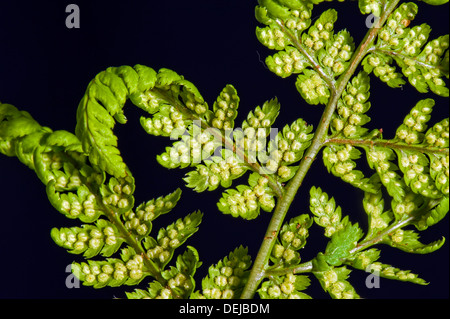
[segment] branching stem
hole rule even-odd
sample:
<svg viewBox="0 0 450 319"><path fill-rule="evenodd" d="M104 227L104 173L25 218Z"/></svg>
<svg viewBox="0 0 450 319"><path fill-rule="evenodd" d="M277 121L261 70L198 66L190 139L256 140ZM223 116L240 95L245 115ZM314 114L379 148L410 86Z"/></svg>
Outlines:
<svg viewBox="0 0 450 319"><path fill-rule="evenodd" d="M390 55L399 58L404 61L408 59L408 60L412 61L416 64L421 66L427 69L439 69L443 70L441 65L434 65L424 62L420 61L416 58L413 58L404 54L397 52L396 52L389 50L384 50L381 48L374 48L373 52L383 53L381 54Z"/></svg>
<svg viewBox="0 0 450 319"><path fill-rule="evenodd" d="M393 149L404 150L423 153L432 154L449 154L449 149L447 148L426 147L422 145L412 145L401 143L395 140L375 139L371 140L359 139L332 138L331 138L327 140L326 139L325 144L345 144L367 146L371 147L376 146L386 147Z"/></svg>
<svg viewBox="0 0 450 319"><path fill-rule="evenodd" d="M348 68L340 77L336 83L336 88L331 90L331 95L320 121L311 144L301 162L296 174L287 186L284 196L278 200L277 204L258 253L255 260L247 283L241 295L241 299L249 299L253 297L259 284L266 274L269 258L276 240L277 236L290 206L314 160L325 142L332 116L336 109L337 103L347 84L358 66L370 48L381 27L386 21L388 17L398 4L400 0L394 0L387 3L380 18L375 26L369 30L365 37L355 52L351 60Z"/></svg>

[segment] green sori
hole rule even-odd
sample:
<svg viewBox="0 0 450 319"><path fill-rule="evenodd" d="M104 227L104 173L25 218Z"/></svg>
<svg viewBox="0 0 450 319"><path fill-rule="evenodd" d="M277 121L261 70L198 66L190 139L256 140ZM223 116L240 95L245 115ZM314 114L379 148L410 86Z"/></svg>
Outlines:
<svg viewBox="0 0 450 319"><path fill-rule="evenodd" d="M90 82L78 107L75 134L65 131L54 131L37 123L30 114L11 105L0 103L0 152L8 156L14 156L35 172L45 186L50 203L65 216L82 224L72 227L52 228L52 240L72 254L83 254L82 261L72 263L72 271L85 285L101 288L105 286L137 285L148 276L152 278L146 289L137 289L126 294L128 298L201 298L212 299L251 298L257 292L261 298L296 299L311 298L304 292L311 283L307 273L312 273L331 298L360 298L348 279L352 268L377 273L382 277L419 284L427 283L416 274L378 261L381 251L371 246L382 243L409 253L428 254L443 246L445 238L424 245L419 239L419 232L440 222L448 212L449 178L449 120L445 118L428 127L435 101L429 98L418 101L397 128L393 139L384 139L381 130L368 128L370 103L370 81L372 74L393 88L409 82L419 92L430 92L447 98L448 92L444 78L448 78L448 34L429 41L431 29L427 24L409 26L419 12L416 3L401 3L397 0L359 0L360 12L378 16L377 27L370 29L360 45L356 46L349 30L334 31L339 14L333 8L313 16L313 9L321 0L259 0L255 10L257 20L265 26L256 28L256 36L263 45L276 52L266 58L267 68L282 79L296 74L295 88L309 105L325 104L323 117L315 128L299 117L272 136L272 128L281 109L278 99L270 100L251 110L237 128L236 121L241 101L233 85L226 85L210 108L195 86L180 75L169 69L156 70L143 65L111 67L100 73ZM127 123L123 108L128 100L146 113L139 122L147 134L177 139L156 158L163 167L189 169L183 181L196 192L213 191L220 187L225 189L217 203L218 209L225 214L248 220L257 219L261 210L274 213L254 263L246 247L240 246L209 269L198 290L193 276L202 263L196 248L187 245L182 253L175 252L198 230L204 215L199 211L193 212L154 232L153 223L158 217L171 211L181 198L181 189L136 205L134 196L136 180L122 158L113 130L116 123ZM286 214L311 164L321 150L327 171L357 189L363 195L362 206L368 218L366 231L352 221L322 187L313 186L309 193L310 214L302 213L285 222ZM308 261L303 261L300 251L306 244L314 223L324 229L324 235L328 240L325 249ZM363 153L371 171L358 169ZM248 172L246 179L233 188L233 182ZM448 2L430 0L425 2L435 5Z"/></svg>

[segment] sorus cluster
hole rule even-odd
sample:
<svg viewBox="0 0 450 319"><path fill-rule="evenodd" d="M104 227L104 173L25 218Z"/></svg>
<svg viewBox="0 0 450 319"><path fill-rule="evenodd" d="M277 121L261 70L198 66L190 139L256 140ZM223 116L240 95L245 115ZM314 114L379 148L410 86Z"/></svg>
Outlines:
<svg viewBox="0 0 450 319"><path fill-rule="evenodd" d="M185 131L187 122L183 117L183 114L177 110L174 106L166 106L161 107L160 111L151 118L141 117L140 122L145 131L149 134L157 136L161 135L164 136L168 136L177 137Z"/></svg>
<svg viewBox="0 0 450 319"><path fill-rule="evenodd" d="M285 26L292 31L298 34L304 30L309 26L310 22L311 14L311 10L310 10L306 8L301 8L303 9L295 10L291 10L291 17L287 18L285 22Z"/></svg>
<svg viewBox="0 0 450 319"><path fill-rule="evenodd" d="M234 120L237 115L237 109L239 105L239 98L235 89L232 85L227 85L222 91L214 104L213 109L214 115L211 121L211 125L216 128L222 130L228 130L234 128Z"/></svg>
<svg viewBox="0 0 450 319"><path fill-rule="evenodd" d="M162 196L156 199L153 199L145 203L143 203L136 208L136 212L130 211L124 213L122 217L125 223L125 227L139 236L143 236L148 233L151 228L151 222L160 215L171 211L178 201L181 195L181 190L177 189L176 191L166 196Z"/></svg>
<svg viewBox="0 0 450 319"><path fill-rule="evenodd" d="M390 66L388 62L391 60L375 53L366 56L365 62L367 61L364 66L364 70L370 73L373 69L374 74L382 81L386 83L392 87L397 87L400 85L405 83L403 79L401 79L401 74L397 72L395 66Z"/></svg>
<svg viewBox="0 0 450 319"><path fill-rule="evenodd" d="M161 210L163 209L170 210L174 207L174 203L170 201L165 201L161 198L159 198L153 203L149 203L140 209L137 210L136 213L131 210L127 211L123 216L124 222L124 226L130 231L140 236L145 236L150 231L151 223L155 216L155 209Z"/></svg>
<svg viewBox="0 0 450 319"><path fill-rule="evenodd" d="M84 222L90 222L96 219L102 213L98 210L96 196L90 192L87 186L83 185L78 188L76 193L69 192L65 193L58 193L51 183L47 186L49 199L53 206L68 217L71 218L78 218Z"/></svg>
<svg viewBox="0 0 450 319"><path fill-rule="evenodd" d="M392 279L395 279L403 281L409 281L422 284L427 283L423 279L419 278L417 274L412 273L408 270L401 270L397 268L378 262L374 262L369 265L368 268L371 272L377 272L380 276Z"/></svg>
<svg viewBox="0 0 450 319"><path fill-rule="evenodd" d="M79 254L84 252L85 258L90 258L98 254L101 251L102 256L110 256L119 248L122 241L117 234L115 227L107 221L102 219L99 219L96 226L84 225L83 228L77 227L56 229L56 228L52 229L51 235L53 239L58 245L70 250L73 253Z"/></svg>
<svg viewBox="0 0 450 319"><path fill-rule="evenodd" d="M153 299L173 299L174 297L173 290L176 289L185 293L186 291L190 291L193 287L193 285L190 278L179 271L176 275L169 279L166 286L164 287L159 287L159 291Z"/></svg>
<svg viewBox="0 0 450 319"><path fill-rule="evenodd" d="M437 123L429 130L427 132L425 136L425 142L430 145L433 146L440 148L444 148L449 146L449 119L447 118Z"/></svg>
<svg viewBox="0 0 450 319"><path fill-rule="evenodd" d="M402 125L397 129L396 136L400 139L409 144L416 144L421 142L422 132L426 130L427 126L426 124L430 118L431 113L434 105L434 100L430 99L426 99L418 102L410 112L405 118Z"/></svg>
<svg viewBox="0 0 450 319"><path fill-rule="evenodd" d="M352 55L354 43L350 35L347 31L341 31L335 35L331 44L331 45L326 48L326 54L321 57L321 61L322 65L327 67L331 69L335 76L339 75L344 72L346 66Z"/></svg>
<svg viewBox="0 0 450 319"><path fill-rule="evenodd" d="M410 21L414 19L417 13L418 9L416 4L412 3L404 3L391 14L387 20L385 25L381 31L380 30L379 39L392 47L398 47L401 42L402 38L406 37L408 29L406 27L409 25Z"/></svg>
<svg viewBox="0 0 450 319"><path fill-rule="evenodd" d="M373 185L369 183L367 178L364 178L364 174L360 170L355 170L356 164L352 159L358 159L360 156L360 151L349 144L339 145L326 147L323 152L323 160L329 172L354 186L366 191L370 191L373 190Z"/></svg>
<svg viewBox="0 0 450 319"><path fill-rule="evenodd" d="M305 74L302 74L297 77L296 86L298 90L302 96L308 103L316 105L320 103L322 104L326 104L330 95L330 92L325 81L321 78L317 72L312 70L307 69L302 72Z"/></svg>
<svg viewBox="0 0 450 319"><path fill-rule="evenodd" d="M119 286L129 280L133 282L137 282L144 278L143 263L143 257L139 255L135 255L125 262L118 259L110 259L107 261L88 261L88 263L83 262L79 264L72 264L72 272L86 285L92 285L96 288L100 288L107 285L113 287Z"/></svg>
<svg viewBox="0 0 450 319"><path fill-rule="evenodd" d="M306 243L306 239L309 234L308 228L312 225L313 221L308 214L303 214L292 219L281 228L280 232L280 236L281 242L284 247L291 247L296 250L302 248Z"/></svg>
<svg viewBox="0 0 450 319"><path fill-rule="evenodd" d="M250 163L255 163L261 154L265 154L266 142L266 137L275 132L276 134L277 130L271 130L271 127L279 113L280 105L277 99L275 98L264 103L262 107L258 106L252 111L249 112L246 119L242 124L242 129L237 129L233 131L232 138L234 141L234 146L236 154L247 159L246 161Z"/></svg>
<svg viewBox="0 0 450 319"><path fill-rule="evenodd" d="M242 289L246 282L248 275L247 269L251 266L251 258L247 253L247 249L241 246L230 253L230 255L222 260L217 264L210 267L208 273L210 274L202 281L202 293L205 298L210 299L231 299L238 298Z"/></svg>
<svg viewBox="0 0 450 319"><path fill-rule="evenodd" d="M436 186L435 182L430 175L430 171L428 165L428 160L424 154L418 153L408 152L406 151L399 154L399 166L404 174L404 179L407 185L410 186L413 191L424 196L434 198L438 198L442 196ZM445 180L444 185L449 181ZM440 175L444 177L446 175Z"/></svg>
<svg viewBox="0 0 450 319"><path fill-rule="evenodd" d="M223 195L218 204L219 210L226 214L230 214L234 217L241 217L245 219L255 219L259 214L260 208L266 211L271 211L275 205L275 201L271 189L268 185L268 178L260 176L255 183L250 183L250 186L244 185L238 185L236 189L229 189L224 192ZM252 174L249 180L255 179L252 176L260 175L256 173L252 173Z"/></svg>
<svg viewBox="0 0 450 319"><path fill-rule="evenodd" d="M379 1L375 0L362 0L360 1L359 2L359 7L362 13L365 14L373 13L376 17L379 17L381 13L381 9L382 5Z"/></svg>
<svg viewBox="0 0 450 319"><path fill-rule="evenodd" d="M201 116L207 112L208 106L192 83L189 82L175 72L167 69L161 69L158 74L158 79L155 88L149 90L142 94L141 97L149 107L149 112L154 113L159 110L164 108L168 101L174 101L179 102L179 105L183 104L194 113Z"/></svg>
<svg viewBox="0 0 450 319"><path fill-rule="evenodd" d="M378 191L375 195L368 192L367 191L364 196L363 203L364 209L369 217L369 226L372 231L376 229L383 229L387 227L391 219L388 214L383 214L384 204L382 197L382 193ZM364 269L367 265L363 267Z"/></svg>
<svg viewBox="0 0 450 319"><path fill-rule="evenodd" d="M264 133L268 136L270 132L270 128L273 123L278 115L280 109L280 105L277 99L275 98L265 102L262 107L257 106L254 111L250 111L246 119L242 124L242 129L244 133L253 139L256 135L260 135Z"/></svg>
<svg viewBox="0 0 450 319"><path fill-rule="evenodd" d="M395 160L395 154L391 149L379 147L371 147L367 152L367 157L369 165L376 170L379 176L382 183L386 188L388 192L394 199L401 200L404 193L405 184L403 180L400 176L396 171L398 170L397 166L390 161Z"/></svg>
<svg viewBox="0 0 450 319"><path fill-rule="evenodd" d="M272 25L264 28L257 27L256 34L259 41L265 46L271 49L281 50L285 48L287 44L291 44L289 39L279 26Z"/></svg>
<svg viewBox="0 0 450 319"><path fill-rule="evenodd" d="M306 46L314 51L317 51L324 47L326 43L332 39L333 35L333 31L334 23L337 18L337 14L335 10L331 9L324 12L319 18L314 25L309 28L308 33L304 33L302 36L302 41Z"/></svg>
<svg viewBox="0 0 450 319"><path fill-rule="evenodd" d="M147 250L146 256L150 259L156 261L159 265L163 265L167 264L172 256L174 250L182 244L190 236L197 230L197 227L201 220L202 215L199 211L186 216L184 219L179 219L174 223L165 228L160 229L157 240L150 237L145 238L144 245Z"/></svg>
<svg viewBox="0 0 450 319"><path fill-rule="evenodd" d="M277 259L281 263L288 265L300 262L300 256L297 251L301 248L306 244L306 239L309 235L308 228L312 225L313 221L307 214L304 214L291 219L288 223L284 224L280 232L280 240L274 247L272 251L272 256Z"/></svg>
<svg viewBox="0 0 450 319"><path fill-rule="evenodd" d="M211 191L216 189L220 185L227 187L231 186L232 180L242 175L246 169L236 158L233 154L226 153L225 159L217 156L212 157L212 161L208 160L205 160L206 165L197 165L196 170L187 173L184 179L187 183L187 186L193 188L196 192L201 192L207 189Z"/></svg>
<svg viewBox="0 0 450 319"><path fill-rule="evenodd" d="M172 147L167 147L165 152L157 156L158 163L167 168L186 167L193 163L199 163L204 159L210 156L219 142L215 140L215 138L213 134L207 130L204 131L195 124L190 127L189 135L182 135L181 140L174 143Z"/></svg>
<svg viewBox="0 0 450 319"><path fill-rule="evenodd" d="M313 135L309 133L312 131L313 127L308 125L304 120L299 119L290 125L286 125L283 129L283 131L278 133L274 142L269 142L269 149L270 155L265 163L264 168L271 174L276 173L281 179L283 181L290 179L294 173L288 165L292 164L300 160L303 154L303 152L309 145Z"/></svg>
<svg viewBox="0 0 450 319"><path fill-rule="evenodd" d="M425 93L427 92L427 86L436 94L444 96L448 96L448 90L445 86L445 82L441 77L445 75L441 66L443 57L449 46L449 36L445 35L433 40L428 43L420 54L414 59L418 60L413 64L414 61L410 59L405 59L405 64L409 66L403 70L404 74L408 76L410 83L418 89L418 91ZM427 64L433 67L420 67L417 61Z"/></svg>
<svg viewBox="0 0 450 319"><path fill-rule="evenodd" d="M322 279L323 283L324 289L329 292L332 297L336 299L352 299L360 297L356 293L354 289L349 282L345 280L345 279L350 271L343 267L338 268L333 268L322 273L323 277Z"/></svg>
<svg viewBox="0 0 450 319"><path fill-rule="evenodd" d="M341 220L341 209L338 205L337 209L336 207L334 198L328 199L328 195L319 188L312 187L310 191L310 208L311 212L315 215L314 219L317 224L325 228L325 236L330 237L337 231L341 229L345 226L346 220Z"/></svg>
<svg viewBox="0 0 450 319"><path fill-rule="evenodd" d="M132 208L134 204L134 199L133 195L134 191L134 182L133 178L130 173L130 175L123 178L117 178L111 177L107 185L102 185L101 192L103 196L103 204L109 206L113 206L121 212L125 212Z"/></svg>
<svg viewBox="0 0 450 319"><path fill-rule="evenodd" d="M402 51L407 55L412 57L417 56L420 52L420 48L425 44L431 29L428 25L424 24L423 25L415 26L407 32L406 38L403 38L402 43L403 46ZM404 75L408 76L416 71L412 69L408 71L404 70ZM405 59L405 63L408 64L409 59Z"/></svg>
<svg viewBox="0 0 450 319"><path fill-rule="evenodd" d="M48 151L48 152L37 153L36 166L36 172L40 179L47 185L47 189L49 200L56 209L70 218L78 218L82 221L87 222L95 221L101 213L98 206L97 198L86 185L100 185L103 179L102 175L96 172L90 167L83 164L81 169L77 169L71 162L63 152ZM69 152L73 155L72 159L77 159L76 152Z"/></svg>
<svg viewBox="0 0 450 319"><path fill-rule="evenodd" d="M346 137L352 137L366 130L359 128L363 125L370 121L370 118L365 114L370 107L370 102L367 102L369 95L369 76L363 70L349 82L345 91L339 100L337 106L337 113L331 123L332 130L337 133L340 132Z"/></svg>
<svg viewBox="0 0 450 319"><path fill-rule="evenodd" d="M64 154L61 152L49 151L47 152L43 152L39 154L35 165L37 166L36 169L39 173L38 176L42 179L44 183L48 183L52 180L55 180L55 185L59 190L68 189L75 189L82 184L80 177L80 173L71 163L67 163L64 159ZM64 169L65 173L61 171Z"/></svg>
<svg viewBox="0 0 450 319"><path fill-rule="evenodd" d="M436 185L437 189L443 193L443 194L448 196L449 192L449 155L444 155L440 156L436 156L432 157L430 168L430 174L432 178L436 181Z"/></svg>
<svg viewBox="0 0 450 319"><path fill-rule="evenodd" d="M398 201L394 199L391 204L392 206L393 212L397 215L397 219L399 219L404 215L409 215L413 212L418 209L421 204L421 200L419 196L412 192L408 193L403 197L401 201Z"/></svg>
<svg viewBox="0 0 450 319"><path fill-rule="evenodd" d="M409 81L419 92L426 93L429 86L434 93L442 94L445 84L441 77L443 75L439 66L441 58L448 46L448 36L444 36L429 42L421 52L420 50L427 40L431 29L428 25L421 25L413 28L409 31L407 36L402 42L404 45L402 51L405 55L409 56L399 61L404 75L407 76ZM423 67L420 63L425 63L429 67ZM438 87L442 87L440 90Z"/></svg>
<svg viewBox="0 0 450 319"><path fill-rule="evenodd" d="M299 73L303 71L309 64L305 57L301 54L298 50L291 46L287 46L286 49L266 58L266 65L268 66L269 70L273 72L277 75L283 78L287 77L294 73Z"/></svg>
<svg viewBox="0 0 450 319"><path fill-rule="evenodd" d="M305 276L300 276L290 273L285 276L281 277L277 277L263 283L258 291L261 298L266 299L310 299L311 297L306 294L299 291L305 289L309 284L309 279Z"/></svg>

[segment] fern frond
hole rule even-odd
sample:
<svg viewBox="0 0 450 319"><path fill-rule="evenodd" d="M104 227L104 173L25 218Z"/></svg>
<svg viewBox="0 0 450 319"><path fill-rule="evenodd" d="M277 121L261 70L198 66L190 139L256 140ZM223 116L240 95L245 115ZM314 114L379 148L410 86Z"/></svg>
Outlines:
<svg viewBox="0 0 450 319"><path fill-rule="evenodd" d="M323 12L311 26L311 12L313 5L318 1L286 1L268 0L259 2L260 6L256 6L256 16L259 21L267 26L256 30L257 37L261 43L271 49L280 51L266 58L266 63L269 69L277 75L284 78L294 74L298 74L296 84L297 89L304 99L310 104L326 104L334 88L335 79L347 69L355 47L351 36L348 31L344 30L334 33L334 24L337 19L337 13L333 8Z"/></svg>
<svg viewBox="0 0 450 319"><path fill-rule="evenodd" d="M370 249L359 253L355 255L355 257L347 261L346 263L357 269L363 270L371 273L375 276L386 278L393 280L397 280L401 281L410 282L417 284L423 285L427 284L426 281L418 277L418 275L413 273L409 270L402 270L398 268L393 267L389 265L378 262L377 261L380 256L380 251L377 249Z"/></svg>
<svg viewBox="0 0 450 319"><path fill-rule="evenodd" d="M306 240L309 235L309 229L313 223L313 219L306 214L304 214L293 218L288 222L283 225L281 229L275 245L272 251L270 258L273 264L268 269L275 269L292 266L300 264L301 258L298 251L306 245Z"/></svg>
<svg viewBox="0 0 450 319"><path fill-rule="evenodd" d="M185 242L196 231L201 219L201 212L194 213L161 230L156 241L149 236L155 218L170 211L180 198L181 190L142 204L134 211L135 180L120 156L112 129L115 122L126 123L122 108L128 97L144 110L155 113L177 98L189 100L196 98L197 104L193 111L206 115L206 109L199 111L200 99L195 87L172 71L164 69L158 74L149 68L141 66L131 67L110 68L99 74L90 84L79 108L77 132L81 139L67 131L56 131L40 126L28 113L19 111L11 105L0 104L1 152L11 156L16 156L26 165L33 170L45 185L50 203L68 218L77 218L86 223L78 227L53 229L51 235L54 241L71 253L83 255L87 262L73 262L72 271L84 284L100 288L106 286L135 285L148 276L154 277L159 284L166 284L164 267L170 262L176 248ZM172 93L165 93L166 100L158 99L158 105L148 99L150 87L156 90L170 89ZM88 259L98 255L111 258L93 261ZM120 259L111 257L122 247ZM156 257L153 248L163 250ZM178 291L173 290L173 295L179 297ZM178 230L180 235L174 235Z"/></svg>
<svg viewBox="0 0 450 319"><path fill-rule="evenodd" d="M85 224L81 227L61 228L53 228L51 232L51 236L55 243L62 247L68 249L69 253L79 254L83 253L83 256L88 259L100 254L105 257L109 257L117 251L124 241L117 227L112 223L104 219L100 219L93 225Z"/></svg>
<svg viewBox="0 0 450 319"><path fill-rule="evenodd" d="M315 264L316 271L313 271L313 273L320 283L324 291L325 291L334 299L358 299L359 297L354 288L347 279L352 271L345 266L328 268L319 267Z"/></svg>
<svg viewBox="0 0 450 319"><path fill-rule="evenodd" d="M131 247L127 249L122 249L121 258L108 258L102 261L87 260L89 262L72 263L72 271L79 280L82 281L83 285L92 286L95 288L101 288L106 286L115 287L123 285L135 285L142 281L146 277L151 275L151 271L144 266L144 259L141 255L136 253Z"/></svg>
<svg viewBox="0 0 450 319"><path fill-rule="evenodd" d="M415 17L418 11L418 7L415 3L409 2L400 5L391 15L388 19L385 25L379 33L377 42L372 53L367 56L363 62L365 71L369 73L372 72L384 82L393 87L399 87L405 83L401 73L397 73L393 61L400 67L403 74L408 80L410 84L416 88L418 92L425 93L429 90L438 95L447 97L449 93L445 83L443 77L449 78L449 60L448 55L449 39L448 35L441 36L436 39L427 42L431 29L427 24L424 24L410 28L407 27Z"/></svg>
<svg viewBox="0 0 450 319"><path fill-rule="evenodd" d="M180 246L191 236L198 230L198 226L201 222L203 214L200 212L194 212L181 219L179 219L165 228L161 228L158 233L157 239L147 236L143 239L143 244L147 252L147 256L162 269L166 266L173 256L175 249Z"/></svg>
<svg viewBox="0 0 450 319"><path fill-rule="evenodd" d="M127 293L127 299L167 299L182 298L186 299L189 298L195 288L195 282L193 278L197 268L199 268L202 264L199 260L198 252L194 247L188 246L185 253L177 257L176 266L167 271L163 272L163 276L167 281L167 287L164 287L159 281L154 281L149 284L148 290L136 289L131 293Z"/></svg>
<svg viewBox="0 0 450 319"><path fill-rule="evenodd" d="M301 275L289 274L285 276L274 276L267 280L262 283L261 287L258 291L259 295L261 299L311 299L311 297L302 291L306 289L310 284L310 280L307 276Z"/></svg>
<svg viewBox="0 0 450 319"><path fill-rule="evenodd" d="M245 286L249 274L248 269L251 264L251 258L248 254L248 249L240 246L216 264L209 267L208 274L202 281L202 292L196 292L193 296L194 298L219 299L238 299L244 286Z"/></svg>
<svg viewBox="0 0 450 319"><path fill-rule="evenodd" d="M211 124L211 126L221 130L228 130L234 128L234 121L237 115L237 107L238 109L240 99L235 88L231 85L227 85L221 92L214 103L213 108L213 115L211 115L209 121Z"/></svg>
<svg viewBox="0 0 450 319"><path fill-rule="evenodd" d="M325 228L325 236L330 237L337 231L343 229L347 225L348 221L348 216L342 218L342 214L340 206L336 206L334 198L329 199L327 194L320 189L313 186L310 190L310 208L311 212L315 215L314 220L318 225Z"/></svg>
<svg viewBox="0 0 450 319"><path fill-rule="evenodd" d="M248 220L256 218L260 214L260 209L269 212L275 207L275 201L273 191L268 185L268 179L255 172L249 176L248 185L239 185L234 189L229 189L224 192L220 200L217 204L219 210L225 214L229 214L234 217L241 217Z"/></svg>

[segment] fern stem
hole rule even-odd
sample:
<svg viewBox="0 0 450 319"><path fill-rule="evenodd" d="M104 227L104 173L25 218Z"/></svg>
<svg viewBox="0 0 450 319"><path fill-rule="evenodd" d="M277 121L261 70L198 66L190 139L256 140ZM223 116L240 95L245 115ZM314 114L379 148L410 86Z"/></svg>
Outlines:
<svg viewBox="0 0 450 319"><path fill-rule="evenodd" d="M356 253L380 242L383 241L384 237L398 229L403 227L407 225L413 220L415 219L415 216L410 216L407 218L399 221L393 224L389 227L387 228L381 233L376 236L363 241L360 243L353 249L349 251L349 254L352 255Z"/></svg>
<svg viewBox="0 0 450 319"><path fill-rule="evenodd" d="M127 244L134 249L136 253L142 256L145 265L148 270L155 279L162 284L166 284L166 280L161 276L161 271L157 265L149 258L139 242L132 235L126 228L122 221L117 213L109 208L100 200L98 202L101 207L101 209L107 217L109 221L115 225ZM98 198L103 198L100 194L86 183L90 189Z"/></svg>
<svg viewBox="0 0 450 319"><path fill-rule="evenodd" d="M295 274L311 272L313 270L313 266L312 261L308 261L303 263L302 264L284 268L271 269L266 271L266 277L275 276L280 276L285 275L291 273Z"/></svg>
<svg viewBox="0 0 450 319"><path fill-rule="evenodd" d="M331 138L327 140L326 139L325 144L342 144L359 145L372 147L377 146L385 147L393 149L412 151L417 152L429 154L449 154L449 148L424 147L423 145L413 145L401 144L394 140L376 139L372 140L356 139Z"/></svg>
<svg viewBox="0 0 450 319"><path fill-rule="evenodd" d="M381 27L386 21L388 17L398 4L400 0L395 0L386 4L383 13L374 28L370 29L354 54L350 62L348 69L341 75L336 83L336 89L331 91L331 95L320 121L311 144L301 161L298 169L295 175L287 186L284 196L279 199L256 258L253 265L248 281L241 295L241 299L249 299L253 297L259 284L266 274L269 258L271 253L280 229L289 208L296 194L319 151L323 147L328 131L329 126L338 101L348 82L358 66L369 50Z"/></svg>
<svg viewBox="0 0 450 319"><path fill-rule="evenodd" d="M414 62L416 64L425 68L430 69L436 69L443 70L443 66L441 65L434 65L420 61L416 58L411 57L407 55L401 53L388 50L384 50L381 48L376 48L372 51L379 53L387 55L391 55L391 56L399 58L403 61L407 59Z"/></svg>

